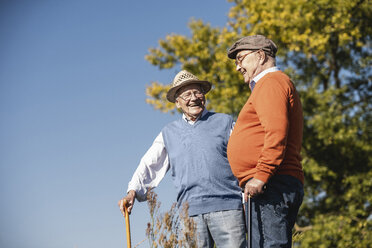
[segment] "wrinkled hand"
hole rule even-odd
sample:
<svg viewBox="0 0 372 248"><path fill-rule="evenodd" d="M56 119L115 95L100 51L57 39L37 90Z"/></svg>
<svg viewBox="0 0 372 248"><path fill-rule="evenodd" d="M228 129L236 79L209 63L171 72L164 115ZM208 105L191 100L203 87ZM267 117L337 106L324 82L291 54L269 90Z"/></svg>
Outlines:
<svg viewBox="0 0 372 248"><path fill-rule="evenodd" d="M246 202L248 199L248 195L250 195L250 197L253 197L259 194L262 194L264 189L265 183L259 179L253 178L247 182L245 186L244 193L244 197Z"/></svg>
<svg viewBox="0 0 372 248"><path fill-rule="evenodd" d="M124 206L128 207L127 208L128 213L130 214L134 204L136 194L134 190L132 190L127 194L128 195L122 198L122 199L118 201L118 205L120 210L125 217L125 210Z"/></svg>

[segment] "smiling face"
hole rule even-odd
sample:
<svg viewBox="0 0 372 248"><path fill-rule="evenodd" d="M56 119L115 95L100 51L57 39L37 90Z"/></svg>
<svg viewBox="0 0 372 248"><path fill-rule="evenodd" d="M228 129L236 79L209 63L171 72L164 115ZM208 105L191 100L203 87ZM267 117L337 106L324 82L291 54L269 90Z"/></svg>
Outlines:
<svg viewBox="0 0 372 248"><path fill-rule="evenodd" d="M260 70L260 50L257 51L243 50L237 54L235 62L236 66L236 70L240 72L243 76L244 80L244 82L248 84L252 81L255 76L259 74L262 70Z"/></svg>
<svg viewBox="0 0 372 248"><path fill-rule="evenodd" d="M189 120L195 121L202 113L205 107L205 97L202 89L199 84L190 84L179 89L177 93L176 104L176 105L178 109L179 107Z"/></svg>

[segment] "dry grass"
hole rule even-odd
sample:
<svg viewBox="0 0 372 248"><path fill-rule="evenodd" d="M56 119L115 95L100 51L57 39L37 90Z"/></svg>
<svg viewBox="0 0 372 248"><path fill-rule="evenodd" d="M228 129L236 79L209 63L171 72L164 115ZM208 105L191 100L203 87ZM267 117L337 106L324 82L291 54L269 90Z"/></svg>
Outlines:
<svg viewBox="0 0 372 248"><path fill-rule="evenodd" d="M196 227L194 221L188 217L188 205L184 204L179 210L174 203L170 210L162 214L158 213L161 205L157 198L157 194L153 191L148 192L147 201L150 213L151 220L147 225L146 234L151 248L156 248L160 247L169 248L197 248L196 237Z"/></svg>

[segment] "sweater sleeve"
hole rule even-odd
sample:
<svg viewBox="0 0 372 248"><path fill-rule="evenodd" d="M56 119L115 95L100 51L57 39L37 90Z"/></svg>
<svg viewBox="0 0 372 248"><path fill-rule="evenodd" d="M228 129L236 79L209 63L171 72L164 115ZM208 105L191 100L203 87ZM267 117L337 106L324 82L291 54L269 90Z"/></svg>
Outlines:
<svg viewBox="0 0 372 248"><path fill-rule="evenodd" d="M265 82L262 85L256 95L253 105L256 111L257 115L264 130L264 143L262 151L258 160L256 168L257 170L254 177L264 182L267 182L271 176L275 174L275 172L283 160L285 153L288 133L289 121L288 115L289 111L289 86L275 77L267 77Z"/></svg>

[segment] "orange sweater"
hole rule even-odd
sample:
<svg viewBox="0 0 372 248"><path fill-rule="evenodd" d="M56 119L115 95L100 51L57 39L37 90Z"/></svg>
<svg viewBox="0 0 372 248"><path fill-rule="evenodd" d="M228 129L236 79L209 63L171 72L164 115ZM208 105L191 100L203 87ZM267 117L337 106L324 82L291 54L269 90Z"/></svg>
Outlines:
<svg viewBox="0 0 372 248"><path fill-rule="evenodd" d="M234 175L238 178L241 188L249 178L253 177L266 183L272 175L277 174L291 175L297 178L303 183L304 177L302 169L300 152L301 148L303 127L303 119L302 108L298 93L287 75L280 71L276 71L267 74L257 82L251 95L239 114L238 118L228 144L227 152L229 161Z"/></svg>

